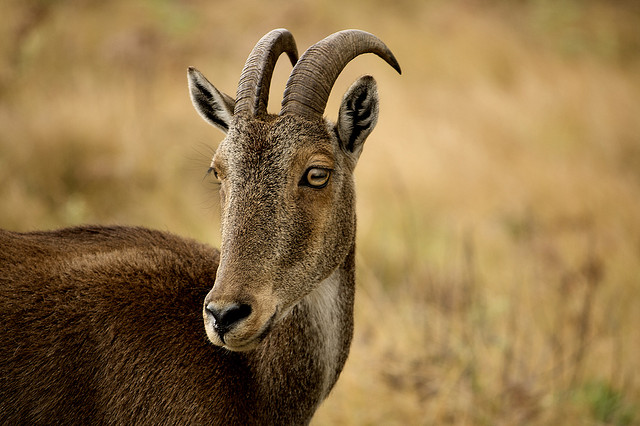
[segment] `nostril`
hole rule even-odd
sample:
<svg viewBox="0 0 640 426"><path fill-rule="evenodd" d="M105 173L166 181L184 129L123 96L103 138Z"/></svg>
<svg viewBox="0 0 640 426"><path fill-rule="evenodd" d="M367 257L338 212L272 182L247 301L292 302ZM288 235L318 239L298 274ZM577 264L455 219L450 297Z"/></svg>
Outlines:
<svg viewBox="0 0 640 426"><path fill-rule="evenodd" d="M241 320L249 316L252 310L250 305L245 304L241 304L230 307L222 312L222 314L219 320L217 319L223 327L230 327Z"/></svg>
<svg viewBox="0 0 640 426"><path fill-rule="evenodd" d="M220 333L224 334L236 324L243 319L247 318L251 314L252 310L251 306L247 304L234 304L221 307L216 306L214 303L208 303L206 307L207 312L214 318L215 326Z"/></svg>

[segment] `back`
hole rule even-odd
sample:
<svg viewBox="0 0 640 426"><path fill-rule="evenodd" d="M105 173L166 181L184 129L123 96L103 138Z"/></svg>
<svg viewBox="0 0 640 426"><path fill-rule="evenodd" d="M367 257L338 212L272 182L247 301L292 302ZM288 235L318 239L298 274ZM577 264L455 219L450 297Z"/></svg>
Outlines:
<svg viewBox="0 0 640 426"><path fill-rule="evenodd" d="M84 227L58 231L22 234L0 231L0 309L3 325L0 338L0 422L75 423L133 419L154 421L149 416L196 419L198 415L187 407L210 406L213 402L191 400L200 394L205 400L206 393L193 391L193 380L180 386L180 377L200 377L211 386L225 369L224 361L219 361L221 350L208 343L202 324L202 302L213 284L218 263L218 251L210 247L166 233L137 228L111 227Z"/></svg>
<svg viewBox="0 0 640 426"><path fill-rule="evenodd" d="M335 317L329 322L337 331L326 331L327 324L318 324L327 301L313 292L289 311L254 351L236 352L211 344L206 335L202 315L203 301L214 283L219 261L218 250L171 234L139 228L111 227L81 227L57 231L20 234L0 230L0 309L3 326L0 330L0 424L306 424L342 370L351 336L352 320L353 286L353 256L334 273L336 280L327 280L325 286L345 297L335 298ZM327 364L326 333L337 335L339 362Z"/></svg>

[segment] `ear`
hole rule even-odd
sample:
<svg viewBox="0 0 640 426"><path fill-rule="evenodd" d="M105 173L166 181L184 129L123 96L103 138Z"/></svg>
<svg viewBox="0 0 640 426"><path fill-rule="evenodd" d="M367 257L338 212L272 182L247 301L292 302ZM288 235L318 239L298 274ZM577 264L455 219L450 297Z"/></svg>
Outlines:
<svg viewBox="0 0 640 426"><path fill-rule="evenodd" d="M378 118L379 105L376 81L370 76L363 76L353 83L344 96L340 107L337 125L337 133L339 137L342 148L353 155L357 159L362 151L364 142L375 126Z"/></svg>
<svg viewBox="0 0 640 426"><path fill-rule="evenodd" d="M219 128L226 133L231 125L235 103L233 98L217 90L199 71L192 67L188 68L188 80L191 100L196 110L203 119L209 123Z"/></svg>

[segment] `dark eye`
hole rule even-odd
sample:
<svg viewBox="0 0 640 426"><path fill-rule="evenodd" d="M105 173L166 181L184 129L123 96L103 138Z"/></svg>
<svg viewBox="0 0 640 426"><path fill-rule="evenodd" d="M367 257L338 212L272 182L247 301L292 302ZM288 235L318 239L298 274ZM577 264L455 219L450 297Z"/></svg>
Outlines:
<svg viewBox="0 0 640 426"><path fill-rule="evenodd" d="M208 175L212 173L213 173L216 179L218 179L218 174L214 167L209 167L206 174Z"/></svg>
<svg viewBox="0 0 640 426"><path fill-rule="evenodd" d="M316 167L312 167L307 169L302 179L301 180L300 185L308 186L314 188L318 189L323 188L327 185L331 174L331 170L323 168Z"/></svg>

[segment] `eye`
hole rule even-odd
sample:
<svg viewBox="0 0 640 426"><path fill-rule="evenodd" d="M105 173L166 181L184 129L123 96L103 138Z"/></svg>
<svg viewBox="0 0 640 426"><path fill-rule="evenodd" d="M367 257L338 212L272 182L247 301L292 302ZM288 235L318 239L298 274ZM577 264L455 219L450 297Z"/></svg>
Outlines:
<svg viewBox="0 0 640 426"><path fill-rule="evenodd" d="M206 174L208 175L212 173L213 173L215 178L218 179L218 174L214 167L209 167Z"/></svg>
<svg viewBox="0 0 640 426"><path fill-rule="evenodd" d="M219 174L216 169L212 166L213 167L209 167L206 173L203 178L203 181L207 180L207 181L216 186L220 186L222 182L221 176ZM215 176L213 177L215 178L211 178L211 175Z"/></svg>
<svg viewBox="0 0 640 426"><path fill-rule="evenodd" d="M308 186L314 188L318 189L323 188L327 185L331 174L331 170L329 169L317 167L311 167L305 171L305 173L300 182L300 185Z"/></svg>

